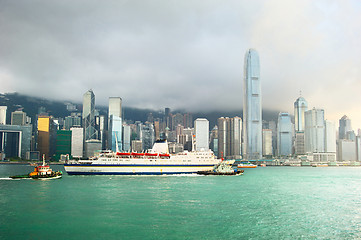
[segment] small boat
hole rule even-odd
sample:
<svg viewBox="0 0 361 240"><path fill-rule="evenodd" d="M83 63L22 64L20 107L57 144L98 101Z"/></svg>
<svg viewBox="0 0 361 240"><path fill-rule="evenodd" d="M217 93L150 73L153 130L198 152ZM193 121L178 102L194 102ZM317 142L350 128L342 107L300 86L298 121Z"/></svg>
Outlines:
<svg viewBox="0 0 361 240"><path fill-rule="evenodd" d="M238 164L237 168L255 168L258 166L254 164L247 162L249 163L242 163Z"/></svg>
<svg viewBox="0 0 361 240"><path fill-rule="evenodd" d="M34 171L28 174L24 175L20 175L10 176L10 178L15 179L24 179L28 178L35 179L44 180L57 179L62 177L62 171L52 171L49 166L45 164L45 159L43 156L43 164L40 166L35 166Z"/></svg>
<svg viewBox="0 0 361 240"><path fill-rule="evenodd" d="M204 175L242 175L244 172L244 170L233 169L232 166L235 160L227 161L222 160L220 163L216 164L213 168L213 170L203 171L198 171L197 174Z"/></svg>

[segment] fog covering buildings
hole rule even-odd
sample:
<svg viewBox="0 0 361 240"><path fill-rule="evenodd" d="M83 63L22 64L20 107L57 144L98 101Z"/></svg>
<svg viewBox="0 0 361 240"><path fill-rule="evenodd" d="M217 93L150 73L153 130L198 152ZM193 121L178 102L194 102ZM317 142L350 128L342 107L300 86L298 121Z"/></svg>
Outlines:
<svg viewBox="0 0 361 240"><path fill-rule="evenodd" d="M337 139L335 124L325 119L325 110L316 108L308 109L308 103L304 97L298 97L294 103L294 118L288 113L280 112L277 121L262 121L262 97L260 77L260 65L258 53L253 49L249 49L245 55L243 83L244 88L243 97L243 119L239 117L220 117L215 126L209 126L209 121L204 118L197 118L194 122L192 113L173 112L168 108L158 114L154 112L148 114L147 121L143 122L123 119L122 108L122 99L118 97L110 97L108 111L104 110L101 114L95 107L95 94L91 89L83 95L83 105L82 112L78 112L76 106L70 103L66 104L69 115L63 119L47 116L48 112L44 107L40 108L39 114L34 122L34 133L31 137L31 121L21 107L17 110L11 113L11 122L13 126L7 125L7 106L0 106L0 126L1 156L26 158L26 154L38 151L49 159L58 158L62 155L67 154L74 158L85 158L94 156L100 151L105 149L116 151L116 142L120 151L134 151L143 152L153 147L154 140L165 139L169 142L170 152L174 153L185 150L190 151L195 150L199 151L211 148L219 158L243 160L284 159L300 159L309 161L332 162L336 160L336 155L338 161L361 161L361 139L360 132L356 135L351 126L351 121L346 115L340 119Z"/></svg>

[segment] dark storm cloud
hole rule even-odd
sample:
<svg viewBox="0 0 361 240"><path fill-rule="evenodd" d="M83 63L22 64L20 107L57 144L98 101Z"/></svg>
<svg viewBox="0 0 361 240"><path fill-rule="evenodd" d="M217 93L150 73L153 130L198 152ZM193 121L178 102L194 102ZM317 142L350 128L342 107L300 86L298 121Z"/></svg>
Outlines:
<svg viewBox="0 0 361 240"><path fill-rule="evenodd" d="M260 56L264 108L286 111L292 111L293 102L299 95L300 90L311 106L324 108L331 118L336 119L347 113L352 118L361 120L355 113L360 101L358 94L360 87L360 30L359 3L351 1L217 1L49 1L45 0L31 1L4 1L0 2L0 70L1 92L17 91L23 93L58 99L66 99L80 102L85 91L92 88L96 96L97 104L107 105L109 96L121 96L126 106L158 109L163 107L180 108L191 110L208 109L242 109L242 83L244 54L248 48L256 48Z"/></svg>

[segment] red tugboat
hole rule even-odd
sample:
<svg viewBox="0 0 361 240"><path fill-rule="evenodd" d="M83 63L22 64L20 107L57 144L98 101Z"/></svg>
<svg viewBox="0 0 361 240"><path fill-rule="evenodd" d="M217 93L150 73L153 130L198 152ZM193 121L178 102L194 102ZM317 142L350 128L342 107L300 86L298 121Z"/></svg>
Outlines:
<svg viewBox="0 0 361 240"><path fill-rule="evenodd" d="M62 172L60 171L55 172L50 169L49 165L46 165L45 162L45 157L43 157L43 164L40 166L35 166L34 171L26 175L22 175L10 176L10 178L16 179L25 178L29 178L43 180L53 179L57 179L62 177Z"/></svg>

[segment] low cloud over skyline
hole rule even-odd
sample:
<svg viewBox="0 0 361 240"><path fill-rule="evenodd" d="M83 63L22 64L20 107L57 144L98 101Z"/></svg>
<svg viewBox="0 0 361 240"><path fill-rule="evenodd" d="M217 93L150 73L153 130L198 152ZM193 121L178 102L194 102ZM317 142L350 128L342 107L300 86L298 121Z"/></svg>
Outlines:
<svg viewBox="0 0 361 240"><path fill-rule="evenodd" d="M0 0L0 92L16 92L60 100L82 101L83 94L89 89L94 89L97 105L106 105L110 96L122 97L124 106L159 109L166 107L193 110L237 110L242 108L244 55L248 48L255 48L260 55L263 108L293 113L293 104L300 94L308 101L309 107L324 108L326 118L336 122L345 114L349 116L355 129L361 127L360 95L361 83L361 31L361 4L357 1L217 1L67 1L50 1L42 0L24 1Z"/></svg>

